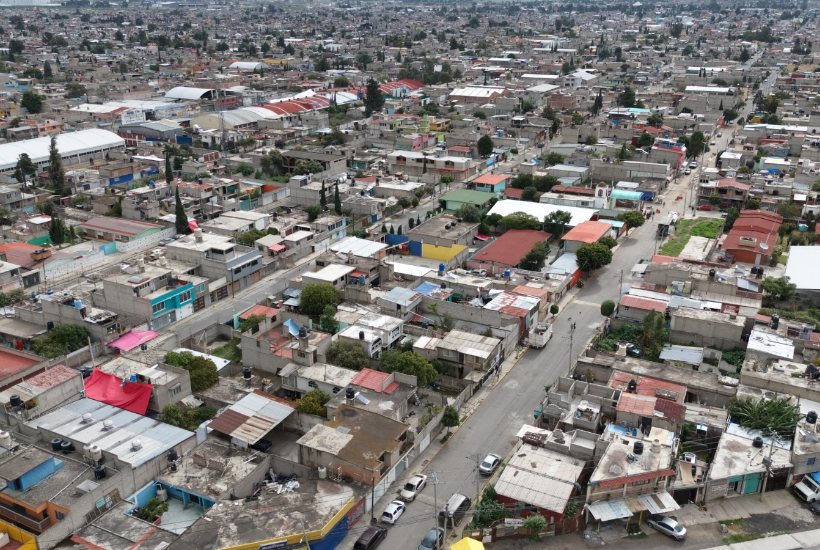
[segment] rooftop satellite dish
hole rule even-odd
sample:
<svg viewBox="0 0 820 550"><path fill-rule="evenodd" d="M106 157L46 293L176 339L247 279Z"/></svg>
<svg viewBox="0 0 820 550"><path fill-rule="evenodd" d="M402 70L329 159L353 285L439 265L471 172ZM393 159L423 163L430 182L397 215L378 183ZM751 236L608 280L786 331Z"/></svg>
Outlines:
<svg viewBox="0 0 820 550"><path fill-rule="evenodd" d="M760 248L763 250L767 250L769 247L767 243L760 243Z"/></svg>

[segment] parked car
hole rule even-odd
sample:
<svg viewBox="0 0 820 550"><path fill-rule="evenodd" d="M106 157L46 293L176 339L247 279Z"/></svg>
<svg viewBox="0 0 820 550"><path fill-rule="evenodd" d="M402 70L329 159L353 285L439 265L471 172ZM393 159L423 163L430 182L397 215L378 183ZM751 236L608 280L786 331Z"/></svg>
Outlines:
<svg viewBox="0 0 820 550"><path fill-rule="evenodd" d="M390 502L382 514L381 521L392 525L396 522L406 509L406 504L402 501L396 500L391 502Z"/></svg>
<svg viewBox="0 0 820 550"><path fill-rule="evenodd" d="M689 175L691 174L691 170L687 168L684 172L685 175Z"/></svg>
<svg viewBox="0 0 820 550"><path fill-rule="evenodd" d="M660 515L652 515L647 519L647 523L652 527L660 532L677 540L682 541L685 539L687 531L683 526L671 517Z"/></svg>
<svg viewBox="0 0 820 550"><path fill-rule="evenodd" d="M689 165L689 167L693 169L696 168L697 168L698 164L696 161L691 161Z"/></svg>
<svg viewBox="0 0 820 550"><path fill-rule="evenodd" d="M716 141L712 140L711 142L710 140L710 146L714 146L716 145Z"/></svg>
<svg viewBox="0 0 820 550"><path fill-rule="evenodd" d="M816 515L820 515L820 501L814 500L816 501L811 502L809 506L810 510Z"/></svg>
<svg viewBox="0 0 820 550"><path fill-rule="evenodd" d="M721 138L722 137L722 133L720 132L718 132L717 135L718 138Z"/></svg>
<svg viewBox="0 0 820 550"><path fill-rule="evenodd" d="M378 526L371 526L364 531L354 544L353 550L373 550L385 539L387 532L385 528Z"/></svg>
<svg viewBox="0 0 820 550"><path fill-rule="evenodd" d="M440 550L443 545L443 539L444 531L443 527L436 527L438 528L431 529L425 536L418 547L418 550Z"/></svg>
<svg viewBox="0 0 820 550"><path fill-rule="evenodd" d="M413 501L418 494L426 485L427 476L418 474L412 477L405 485L399 495L402 500L407 501Z"/></svg>
<svg viewBox="0 0 820 550"><path fill-rule="evenodd" d="M490 453L484 458L479 467L480 473L486 475L491 475L495 470L501 462L501 458L498 454Z"/></svg>
<svg viewBox="0 0 820 550"><path fill-rule="evenodd" d="M707 204L708 205L701 205L697 207L697 210L702 211L710 211L712 210L712 206Z"/></svg>
<svg viewBox="0 0 820 550"><path fill-rule="evenodd" d="M264 439L260 439L260 440L250 446L251 449L258 450L262 452L266 453L271 449L272 445L270 441Z"/></svg>

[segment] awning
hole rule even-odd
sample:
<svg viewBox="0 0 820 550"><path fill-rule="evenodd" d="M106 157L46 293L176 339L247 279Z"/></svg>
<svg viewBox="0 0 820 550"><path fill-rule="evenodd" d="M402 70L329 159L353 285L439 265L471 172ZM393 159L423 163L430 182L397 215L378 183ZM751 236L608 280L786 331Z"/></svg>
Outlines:
<svg viewBox="0 0 820 550"><path fill-rule="evenodd" d="M124 352L127 352L146 342L147 342L155 338L160 334L152 331L137 331L133 330L108 343L108 346L119 349Z"/></svg>
<svg viewBox="0 0 820 550"><path fill-rule="evenodd" d="M481 234L479 233L474 236L474 238L481 241L485 241L489 240L489 237L487 235Z"/></svg>
<svg viewBox="0 0 820 550"><path fill-rule="evenodd" d="M197 408L201 406L204 402L191 395L189 395L179 401L190 408Z"/></svg>
<svg viewBox="0 0 820 550"><path fill-rule="evenodd" d="M466 537L455 543L449 548L452 550L485 550L484 544L472 538Z"/></svg>
<svg viewBox="0 0 820 550"><path fill-rule="evenodd" d="M357 279L363 276L367 277L368 274L364 272L360 271L354 271L349 274L350 277L357 278Z"/></svg>
<svg viewBox="0 0 820 550"><path fill-rule="evenodd" d="M669 493L665 492L660 492L640 496L639 498L645 506L647 511L652 514L663 514L680 509L680 507Z"/></svg>
<svg viewBox="0 0 820 550"><path fill-rule="evenodd" d="M270 245L269 250L273 252L279 252L283 251L287 249L286 246L279 244L275 244L271 246Z"/></svg>
<svg viewBox="0 0 820 550"><path fill-rule="evenodd" d="M596 520L607 521L631 517L632 515L625 501L621 500L612 500L608 501L600 501L587 505L587 509Z"/></svg>
<svg viewBox="0 0 820 550"><path fill-rule="evenodd" d="M300 302L300 298L290 298L284 302L284 305L296 307L299 306Z"/></svg>

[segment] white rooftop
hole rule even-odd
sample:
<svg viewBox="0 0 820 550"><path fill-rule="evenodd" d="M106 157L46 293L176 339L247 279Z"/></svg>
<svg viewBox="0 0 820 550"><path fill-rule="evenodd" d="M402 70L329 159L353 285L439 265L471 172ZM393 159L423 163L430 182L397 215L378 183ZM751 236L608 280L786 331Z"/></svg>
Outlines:
<svg viewBox="0 0 820 550"><path fill-rule="evenodd" d="M523 212L533 216L542 222L550 213L561 210L571 213L571 220L568 226L573 227L585 221L589 221L597 212L597 210L577 207L511 200L499 200L492 208L488 214L497 214L504 216L517 212Z"/></svg>
<svg viewBox="0 0 820 550"><path fill-rule="evenodd" d="M791 283L796 285L797 290L820 290L820 278L815 279L815 275L814 271L820 264L820 247L810 246L791 246L785 272L785 276L789 278Z"/></svg>
<svg viewBox="0 0 820 550"><path fill-rule="evenodd" d="M759 330L753 330L750 335L747 349L786 359L793 359L795 347L790 339Z"/></svg>

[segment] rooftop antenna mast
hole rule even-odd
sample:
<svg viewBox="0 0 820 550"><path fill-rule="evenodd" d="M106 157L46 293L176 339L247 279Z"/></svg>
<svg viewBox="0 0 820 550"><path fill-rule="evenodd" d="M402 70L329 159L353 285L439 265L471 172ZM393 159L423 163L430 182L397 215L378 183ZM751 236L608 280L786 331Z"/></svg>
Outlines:
<svg viewBox="0 0 820 550"><path fill-rule="evenodd" d="M216 82L216 96L214 106L218 118L221 143L220 152L221 150L221 157L224 158L228 152L227 137L227 131L225 124L223 113L221 113L220 93L221 89L219 79Z"/></svg>

